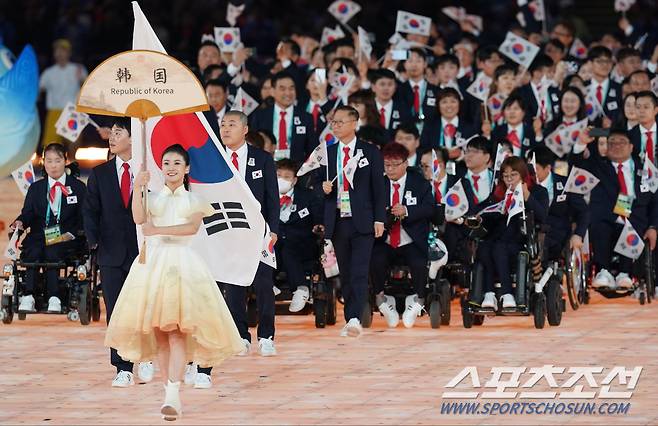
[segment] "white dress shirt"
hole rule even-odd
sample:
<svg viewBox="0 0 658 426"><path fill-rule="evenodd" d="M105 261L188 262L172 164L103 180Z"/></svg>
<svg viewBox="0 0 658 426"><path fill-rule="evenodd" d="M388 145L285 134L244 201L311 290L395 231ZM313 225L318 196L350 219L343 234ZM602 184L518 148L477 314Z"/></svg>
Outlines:
<svg viewBox="0 0 658 426"><path fill-rule="evenodd" d="M478 199L478 202L482 202L488 198L490 194L491 186L490 173L487 168L479 173L474 173L468 169L466 176L469 181L474 192ZM478 191L475 190L473 176L479 176L478 183Z"/></svg>
<svg viewBox="0 0 658 426"><path fill-rule="evenodd" d="M57 188L55 197L54 201L51 205L52 214L56 216L61 206L61 201L62 195L61 188ZM65 186L66 178L66 173L65 173L56 180L48 176L48 201L49 197L50 189L58 182Z"/></svg>
<svg viewBox="0 0 658 426"><path fill-rule="evenodd" d="M128 162L129 166L130 175L131 189L131 194L133 190L133 183L136 169L135 168L135 160L131 159L125 162L118 156L116 156L116 167L119 185L120 188L121 184L121 180L123 175L123 164Z"/></svg>
<svg viewBox="0 0 658 426"><path fill-rule="evenodd" d="M392 113L393 101L389 100L390 101L386 104L381 104L380 102L376 101L378 116L381 114L381 109L384 108L385 122L385 127L387 130L390 126L391 117Z"/></svg>
<svg viewBox="0 0 658 426"><path fill-rule="evenodd" d="M452 120L447 121L444 117L441 117L441 125L442 133L441 137L442 137L446 148L451 148L455 147L456 143L456 135L458 131L459 123L459 117L455 116ZM445 129L448 124L452 124L455 128L455 134L452 139L445 138Z"/></svg>
<svg viewBox="0 0 658 426"><path fill-rule="evenodd" d="M235 151L228 149L229 161L232 161L233 152L237 153L238 159L238 170L243 179L245 178L246 169L247 165L248 150L248 146L246 142L244 142L241 147L240 147Z"/></svg>
<svg viewBox="0 0 658 426"><path fill-rule="evenodd" d="M634 164L630 158L622 163L621 163L627 190L627 195L631 198L635 198L634 185L634 175L633 177L634 170ZM616 175L618 171L618 167L620 163L611 161L612 166L614 167L615 175Z"/></svg>
<svg viewBox="0 0 658 426"><path fill-rule="evenodd" d="M278 143L279 133L279 126L281 118L281 112L284 111L286 112L285 116L285 120L287 128L288 148L290 148L290 142L292 138L293 121L294 105L291 105L284 110L275 103L274 106L273 132ZM277 149L280 144L277 143Z"/></svg>
<svg viewBox="0 0 658 426"><path fill-rule="evenodd" d="M524 138L523 125L523 121L521 123L515 126L508 125L507 135L513 131L516 131L516 134L520 143L520 145L518 148L512 145L513 156L521 157L523 142Z"/></svg>
<svg viewBox="0 0 658 426"><path fill-rule="evenodd" d="M641 125L639 125L642 137L642 148L645 155L647 151L647 134L651 132L651 136L654 148L654 157L658 157L658 153L655 149L657 147L656 142L657 133L656 132L657 128L655 120L653 124L649 130Z"/></svg>
<svg viewBox="0 0 658 426"><path fill-rule="evenodd" d="M399 197L399 203L404 204L405 187L407 174L406 173L397 181L390 181L390 186L389 197L391 208L393 205L393 195L395 191L393 184L397 183L400 185L398 189ZM401 246L407 245L413 242L411 238L405 230L403 226L400 226L400 243L398 247L403 247ZM386 243L390 245L390 231L388 237L387 235Z"/></svg>

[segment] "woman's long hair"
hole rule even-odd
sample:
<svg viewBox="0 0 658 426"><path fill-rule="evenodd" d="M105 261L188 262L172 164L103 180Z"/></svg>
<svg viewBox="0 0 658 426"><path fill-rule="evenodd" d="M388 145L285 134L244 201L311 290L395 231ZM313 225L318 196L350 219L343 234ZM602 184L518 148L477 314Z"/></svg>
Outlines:
<svg viewBox="0 0 658 426"><path fill-rule="evenodd" d="M169 153L175 153L180 155L183 157L186 166L190 166L190 159L189 154L183 146L179 144L175 144L166 148L162 154L162 158ZM184 177L183 182L185 189L189 191L190 189L189 178L189 174L186 173Z"/></svg>
<svg viewBox="0 0 658 426"><path fill-rule="evenodd" d="M511 169L519 173L521 177L521 180L527 184L530 191L536 182L535 177L530 174L526 163L521 157L512 156L505 159L501 165L500 170L500 177L493 193L493 199L496 201L501 201L505 196L507 188L502 175L506 169Z"/></svg>

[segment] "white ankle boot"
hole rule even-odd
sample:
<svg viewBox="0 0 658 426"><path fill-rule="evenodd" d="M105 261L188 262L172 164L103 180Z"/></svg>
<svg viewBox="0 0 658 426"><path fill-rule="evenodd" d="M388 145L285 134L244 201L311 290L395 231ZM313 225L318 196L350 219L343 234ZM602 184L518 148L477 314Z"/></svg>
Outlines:
<svg viewBox="0 0 658 426"><path fill-rule="evenodd" d="M168 381L167 385L164 385L165 391L165 401L161 408L161 413L165 421L175 421L182 413L182 408L179 393L181 382L175 382Z"/></svg>

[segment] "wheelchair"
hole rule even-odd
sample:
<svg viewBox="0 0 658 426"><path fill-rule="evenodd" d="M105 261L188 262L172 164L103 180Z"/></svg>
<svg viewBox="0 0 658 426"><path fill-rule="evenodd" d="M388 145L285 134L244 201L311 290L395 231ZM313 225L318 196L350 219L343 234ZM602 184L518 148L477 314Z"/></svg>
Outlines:
<svg viewBox="0 0 658 426"><path fill-rule="evenodd" d="M589 290L593 289L606 298L610 299L624 297L631 295L637 292L638 298L640 304L651 303L655 296L655 291L656 279L654 267L654 253L650 249L648 243L646 243L642 253L638 259L633 262L632 272L631 277L634 285L630 288L606 287L596 287L592 285L594 278L598 272L596 265L592 262L588 270L588 275L586 281L587 285L586 290L587 292L585 304L589 302ZM618 272L620 254L614 253L611 260L612 267L610 272L615 276ZM592 248L590 246L590 254Z"/></svg>
<svg viewBox="0 0 658 426"><path fill-rule="evenodd" d="M589 265L588 256L584 255L580 250L571 250L567 245L560 260L556 262L554 267L558 274L558 278L562 284L562 286L566 291L571 308L575 311L582 305L589 303L589 296L587 284Z"/></svg>
<svg viewBox="0 0 658 426"><path fill-rule="evenodd" d="M521 231L525 238L524 246L516 258L516 267L512 277L514 295L517 306L513 308L501 308L497 310L480 307L483 299L483 282L484 266L474 258L479 243L486 236L487 231L482 225L482 220L479 216L465 218L464 224L472 229L469 238L473 241L474 249L473 253L474 267L470 275L468 292L461 296L461 304L463 327L470 328L474 325L482 325L486 316L533 316L535 328L540 329L544 328L547 318L550 326L559 326L565 309L565 301L563 297L560 278L552 265L543 270L541 262L542 256L541 249L543 245L543 230L535 226L533 212L525 212L521 222ZM499 284L496 284L496 291L498 294Z"/></svg>
<svg viewBox="0 0 658 426"><path fill-rule="evenodd" d="M327 325L335 325L337 318L337 303L339 299L338 293L340 285L338 276L327 278L323 267L324 257L324 233L315 233L316 239L316 246L314 250L314 259L304 262L305 282L310 291L310 297L304 309L297 313L290 313L288 307L292 299L292 292L288 284L286 271L274 271L274 286L281 291L275 296L276 308L276 315L308 315L311 311L314 315L316 328L323 328ZM255 292L250 286L247 291L247 318L249 327L255 327L258 323L257 305Z"/></svg>
<svg viewBox="0 0 658 426"><path fill-rule="evenodd" d="M427 310L422 310L429 315L431 328L436 329L443 325L449 325L451 320L450 303L453 297L453 291L450 283L441 273L441 268L434 279L428 277L426 287L425 306ZM405 298L415 292L411 279L410 269L401 258L395 258L389 268L388 277L384 285L384 294L395 297L397 313L401 316L405 309ZM369 296L361 318L361 323L364 328L371 327L373 316L376 309L375 296L373 286L369 283ZM430 262L447 253L440 253L441 249L430 243L430 249L428 267ZM439 230L438 226L432 226L430 233L430 241L439 240ZM390 214L387 220L387 226L389 230L393 220ZM443 209L439 214L443 216Z"/></svg>
<svg viewBox="0 0 658 426"><path fill-rule="evenodd" d="M28 267L37 269L34 292L36 311L28 314L47 313L47 305L48 299L46 290L45 275L46 270L56 269L60 271L59 286L59 296L62 303L62 314L66 314L69 321L79 321L83 325L89 325L92 321L98 322L101 316L100 299L100 286L95 252L89 253L84 235L80 234L75 238L77 243L60 262L27 262L19 258L3 266L2 296L0 302L0 318L4 324L11 324L16 313L19 320L25 320L28 313L18 311L19 299L22 295Z"/></svg>

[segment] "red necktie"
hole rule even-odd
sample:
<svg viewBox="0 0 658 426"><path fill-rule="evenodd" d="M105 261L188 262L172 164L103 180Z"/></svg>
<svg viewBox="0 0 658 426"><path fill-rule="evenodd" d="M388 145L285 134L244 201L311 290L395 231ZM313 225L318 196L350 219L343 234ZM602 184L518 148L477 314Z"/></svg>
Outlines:
<svg viewBox="0 0 658 426"><path fill-rule="evenodd" d="M444 128L444 137L452 140L454 137L456 133L456 128L452 123L448 123Z"/></svg>
<svg viewBox="0 0 658 426"><path fill-rule="evenodd" d="M124 162L122 166L124 170L121 177L121 186L120 184L121 195L124 205L127 208L129 204L130 195L131 191L131 187L130 166L128 163Z"/></svg>
<svg viewBox="0 0 658 426"><path fill-rule="evenodd" d="M646 151L648 159L653 163L654 163L654 149L653 142L652 133L653 132L649 131L645 133L646 135Z"/></svg>
<svg viewBox="0 0 658 426"><path fill-rule="evenodd" d="M620 189L620 194L627 195L628 195L626 183L623 171L623 164L619 163L617 167L617 174L618 182Z"/></svg>
<svg viewBox="0 0 658 426"><path fill-rule="evenodd" d="M291 203L292 199L293 198L287 195L284 195L280 197L280 207L283 207Z"/></svg>
<svg viewBox="0 0 658 426"><path fill-rule="evenodd" d="M575 122L565 121L563 122L564 126L570 126L574 124L575 124Z"/></svg>
<svg viewBox="0 0 658 426"><path fill-rule="evenodd" d="M236 170L239 171L238 154L235 152L233 152L232 155L232 162Z"/></svg>
<svg viewBox="0 0 658 426"><path fill-rule="evenodd" d="M343 153L344 151L342 167L343 167L343 190L345 191L349 191L349 183L348 181L344 170L350 158L350 148L346 146L347 147L343 147Z"/></svg>
<svg viewBox="0 0 658 426"><path fill-rule="evenodd" d="M517 134L516 130L512 130L508 133L507 138L507 140L516 148L520 148L521 144Z"/></svg>
<svg viewBox="0 0 658 426"><path fill-rule="evenodd" d="M596 89L596 97L600 105L601 104L602 106L602 86L600 85L598 85Z"/></svg>
<svg viewBox="0 0 658 426"><path fill-rule="evenodd" d="M504 209L504 213L507 214L512 203L513 195L513 193L511 192L509 193L508 193L506 197Z"/></svg>
<svg viewBox="0 0 658 426"><path fill-rule="evenodd" d="M472 175L474 194L473 199L474 197L474 203L477 205L479 203L478 194L479 190L479 186L478 181L479 183L480 176L476 175Z"/></svg>
<svg viewBox="0 0 658 426"><path fill-rule="evenodd" d="M385 108L382 107L380 110L380 117L379 115L380 125L384 128L386 128L386 117Z"/></svg>
<svg viewBox="0 0 658 426"><path fill-rule="evenodd" d="M50 189L49 194L49 199L51 204L53 204L55 200L56 194L56 189L59 187L63 195L68 196L68 192L65 187L61 182L57 181L53 185Z"/></svg>
<svg viewBox="0 0 658 426"><path fill-rule="evenodd" d="M319 114L320 114L320 108L319 104L315 104L312 110L312 116L314 125L314 129L316 129L317 130Z"/></svg>
<svg viewBox="0 0 658 426"><path fill-rule="evenodd" d="M413 100L413 104L414 110L416 114L419 114L420 110L420 99L419 86L414 84L413 89L413 96L414 96Z"/></svg>
<svg viewBox="0 0 658 426"><path fill-rule="evenodd" d="M278 145L278 149L283 150L288 149L287 132L287 126L285 116L287 111L280 111L279 132Z"/></svg>
<svg viewBox="0 0 658 426"><path fill-rule="evenodd" d="M436 203L439 204L442 202L442 196L440 188L440 182L435 180L434 182L435 196Z"/></svg>
<svg viewBox="0 0 658 426"><path fill-rule="evenodd" d="M401 229L400 220L396 220L393 224L390 233L390 244L393 248L397 248L400 243L400 239ZM400 196L399 191L400 183L393 183L392 185L394 189L393 195L392 197L391 206L394 206L400 203Z"/></svg>

